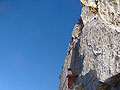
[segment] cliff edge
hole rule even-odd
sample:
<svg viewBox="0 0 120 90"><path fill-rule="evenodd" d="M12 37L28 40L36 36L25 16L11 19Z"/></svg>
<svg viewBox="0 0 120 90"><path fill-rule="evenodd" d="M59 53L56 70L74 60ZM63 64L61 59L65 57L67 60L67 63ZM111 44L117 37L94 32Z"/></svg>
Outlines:
<svg viewBox="0 0 120 90"><path fill-rule="evenodd" d="M81 0L82 9L81 10L81 18L80 18L78 23L74 26L74 28L72 32L72 36L66 56L64 63L64 65L62 68L62 72L60 76L60 80L59 89L57 90L120 90L120 0ZM69 67L71 67L73 71L73 73L77 74L79 76L77 78L73 80L73 88L69 89L67 85L67 80L66 73Z"/></svg>

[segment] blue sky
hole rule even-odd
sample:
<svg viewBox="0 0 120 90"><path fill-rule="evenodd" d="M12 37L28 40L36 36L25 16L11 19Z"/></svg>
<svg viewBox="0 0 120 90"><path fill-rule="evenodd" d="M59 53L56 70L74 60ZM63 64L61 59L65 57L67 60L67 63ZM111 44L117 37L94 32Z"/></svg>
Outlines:
<svg viewBox="0 0 120 90"><path fill-rule="evenodd" d="M58 90L59 82L59 76L61 73L61 67L63 66L65 57L67 52L68 45L71 38L71 33L74 26L77 22L78 17L79 19L80 13L80 1L78 0L0 0L0 90Z"/></svg>

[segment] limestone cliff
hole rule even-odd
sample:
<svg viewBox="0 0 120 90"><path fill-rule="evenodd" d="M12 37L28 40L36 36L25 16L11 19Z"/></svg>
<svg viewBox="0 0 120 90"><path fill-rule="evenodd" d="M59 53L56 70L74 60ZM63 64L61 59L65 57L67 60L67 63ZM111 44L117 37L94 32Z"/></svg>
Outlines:
<svg viewBox="0 0 120 90"><path fill-rule="evenodd" d="M74 84L72 89L69 90L119 90L120 90L120 41L120 0L81 0L82 9L81 12L81 19L79 19L79 23L75 25L74 29L73 29L71 41L70 40L68 51L65 59L64 64L60 78L59 90L68 90L67 83L66 73L68 68L71 67L74 73L80 75L75 79L71 82Z"/></svg>

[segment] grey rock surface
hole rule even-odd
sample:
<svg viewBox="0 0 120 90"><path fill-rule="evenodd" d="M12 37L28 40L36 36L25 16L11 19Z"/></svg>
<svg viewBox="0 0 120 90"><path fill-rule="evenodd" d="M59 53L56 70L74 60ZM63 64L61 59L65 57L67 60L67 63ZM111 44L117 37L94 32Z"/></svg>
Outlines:
<svg viewBox="0 0 120 90"><path fill-rule="evenodd" d="M80 1L84 4L81 11L81 17L83 21L83 23L76 24L73 30L72 34L72 38L69 44L68 51L65 60L61 75L60 74L60 79L59 90L100 90L101 87L102 89L103 90L120 90L120 80L115 77L120 78L120 48L120 21L120 0L82 0ZM67 86L67 80L66 76L67 70L70 66L73 70L73 73L78 74L79 76L75 82L73 89L69 89Z"/></svg>

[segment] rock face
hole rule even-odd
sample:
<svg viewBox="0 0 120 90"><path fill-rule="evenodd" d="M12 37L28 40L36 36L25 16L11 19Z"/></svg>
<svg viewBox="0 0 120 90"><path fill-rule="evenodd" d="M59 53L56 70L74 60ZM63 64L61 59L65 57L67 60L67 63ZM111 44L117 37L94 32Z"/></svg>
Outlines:
<svg viewBox="0 0 120 90"><path fill-rule="evenodd" d="M61 75L60 74L60 79L59 90L120 90L120 41L120 0L81 0L82 5L81 16L83 22L82 23L80 19L80 23L76 24L73 30L72 35L67 54L65 60ZM70 66L71 67L73 71L74 74L78 74L79 75L77 79L73 81L74 84L72 89L67 88L67 81L66 74L67 70Z"/></svg>

